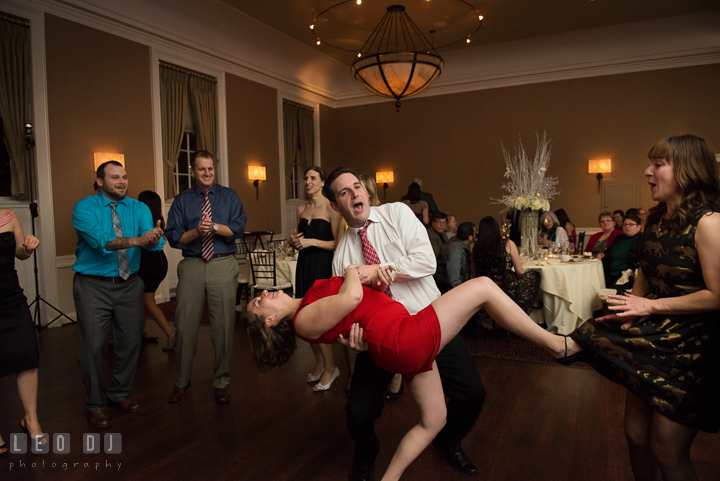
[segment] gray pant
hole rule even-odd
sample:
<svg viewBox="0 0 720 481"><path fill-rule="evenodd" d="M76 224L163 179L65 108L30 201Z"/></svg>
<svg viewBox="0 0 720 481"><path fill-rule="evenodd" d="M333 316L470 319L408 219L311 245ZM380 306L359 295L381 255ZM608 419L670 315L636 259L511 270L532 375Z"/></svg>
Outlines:
<svg viewBox="0 0 720 481"><path fill-rule="evenodd" d="M235 309L239 270L235 256L226 256L207 262L200 258L185 257L177 266L178 282L176 293L176 310L175 314L176 336L175 356L178 369L175 382L177 387L186 387L189 383L197 345L197 338L203 309L207 300L211 329L211 337L215 352L213 384L214 388L224 388L229 384L233 337L236 313Z"/></svg>
<svg viewBox="0 0 720 481"><path fill-rule="evenodd" d="M108 400L119 401L129 396L131 390L138 361L144 322L144 306L142 300L144 289L144 282L138 277L122 283L112 283L75 273L73 287L78 327L78 358L82 377L86 390L86 409L92 411L105 408L105 379L104 368L110 322L113 326L115 361L112 386L107 392Z"/></svg>

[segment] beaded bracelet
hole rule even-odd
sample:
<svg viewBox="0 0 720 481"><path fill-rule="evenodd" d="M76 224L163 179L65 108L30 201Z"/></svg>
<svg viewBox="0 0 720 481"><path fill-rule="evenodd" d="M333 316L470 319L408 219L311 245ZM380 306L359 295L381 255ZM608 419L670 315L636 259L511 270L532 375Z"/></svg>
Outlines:
<svg viewBox="0 0 720 481"><path fill-rule="evenodd" d="M355 270L358 274L359 276L359 270L357 268L353 267L349 267L345 269L344 274L346 274L348 270Z"/></svg>

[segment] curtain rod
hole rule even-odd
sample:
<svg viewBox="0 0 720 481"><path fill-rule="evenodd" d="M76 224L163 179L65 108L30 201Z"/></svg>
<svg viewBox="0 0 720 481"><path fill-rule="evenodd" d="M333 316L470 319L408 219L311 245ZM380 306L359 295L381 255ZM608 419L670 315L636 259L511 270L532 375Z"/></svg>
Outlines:
<svg viewBox="0 0 720 481"><path fill-rule="evenodd" d="M283 103L286 104L294 106L300 108L308 110L312 112L314 112L313 108L296 102L290 101L292 100L283 99Z"/></svg>
<svg viewBox="0 0 720 481"><path fill-rule="evenodd" d="M17 17L12 16L3 12L0 12L0 20L15 24L23 27L30 28L30 21Z"/></svg>
<svg viewBox="0 0 720 481"><path fill-rule="evenodd" d="M159 63L160 67L166 68L172 70L177 71L184 74L197 77L201 79L215 83L217 83L217 79L214 77L192 70L182 67L160 60Z"/></svg>

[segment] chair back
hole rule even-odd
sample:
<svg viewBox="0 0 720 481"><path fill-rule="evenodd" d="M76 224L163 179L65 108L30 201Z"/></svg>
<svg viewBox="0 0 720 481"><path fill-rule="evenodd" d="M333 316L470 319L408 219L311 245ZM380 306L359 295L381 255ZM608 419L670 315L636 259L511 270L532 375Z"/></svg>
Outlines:
<svg viewBox="0 0 720 481"><path fill-rule="evenodd" d="M581 255L582 255L584 247L585 241L585 235L586 235L585 231L584 231L577 234L577 244L575 249L575 253Z"/></svg>
<svg viewBox="0 0 720 481"><path fill-rule="evenodd" d="M255 290L260 289L281 290L290 289L290 295L292 295L292 283L285 283L278 286L277 279L276 260L275 251L269 250L255 250L248 253L253 280Z"/></svg>
<svg viewBox="0 0 720 481"><path fill-rule="evenodd" d="M239 270L239 274L238 278L239 282L243 283L249 283L250 273L247 256L248 249L246 244L243 238L238 238L240 239L236 239L236 250L235 257L238 264Z"/></svg>

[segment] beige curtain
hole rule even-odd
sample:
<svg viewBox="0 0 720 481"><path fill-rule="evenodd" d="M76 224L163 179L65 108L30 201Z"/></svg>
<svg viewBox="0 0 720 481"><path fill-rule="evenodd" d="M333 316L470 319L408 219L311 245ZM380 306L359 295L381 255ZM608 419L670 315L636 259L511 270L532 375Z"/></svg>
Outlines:
<svg viewBox="0 0 720 481"><path fill-rule="evenodd" d="M31 168L25 141L24 124L30 121L28 115L29 89L28 91L29 28L14 24L8 21L0 20L0 68L0 115L3 119L3 126L6 147L10 158L11 182L11 193L14 199L30 199L31 194Z"/></svg>
<svg viewBox="0 0 720 481"><path fill-rule="evenodd" d="M160 66L160 85L162 128L162 142L166 199L173 199L177 193L177 184L175 180L174 170L176 166L184 130L187 98L187 85L189 76L181 72Z"/></svg>
<svg viewBox="0 0 720 481"><path fill-rule="evenodd" d="M283 110L284 145L285 161L285 177L286 199L293 198L292 185L293 162L298 148L298 112L299 108L295 105L287 103L283 103Z"/></svg>
<svg viewBox="0 0 720 481"><path fill-rule="evenodd" d="M298 155L298 175L302 175L308 167L314 165L314 130L313 111L301 107L298 111L298 131L299 147L300 151Z"/></svg>
<svg viewBox="0 0 720 481"><path fill-rule="evenodd" d="M198 150L206 150L212 153L214 158L217 159L216 98L216 85L214 82L193 76L191 76L189 80L190 99L196 130Z"/></svg>

